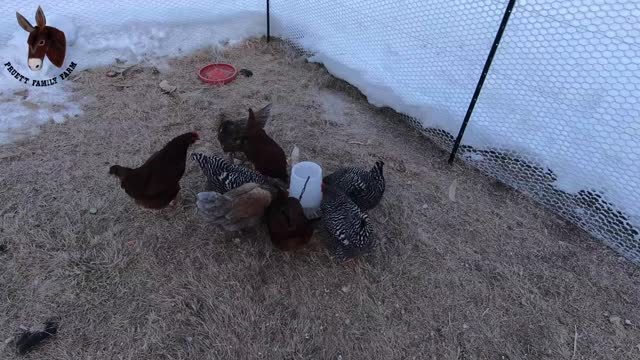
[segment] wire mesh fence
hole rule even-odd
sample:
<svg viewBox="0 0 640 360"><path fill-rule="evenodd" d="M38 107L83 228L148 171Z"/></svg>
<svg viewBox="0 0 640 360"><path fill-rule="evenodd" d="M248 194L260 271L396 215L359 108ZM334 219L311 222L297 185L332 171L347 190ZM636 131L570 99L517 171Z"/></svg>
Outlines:
<svg viewBox="0 0 640 360"><path fill-rule="evenodd" d="M640 55L640 3L628 0L586 1L521 0L517 2L462 142L459 156L470 164L523 192L604 241L629 259L640 263L640 242L637 228L640 224L640 198L638 161L640 157ZM360 88L374 105L387 105L408 116L409 121L446 150L451 148L469 103L508 1L504 0L464 1L320 1L296 2L271 0L271 14L276 20L277 33L312 54L311 60L323 62L331 72Z"/></svg>
<svg viewBox="0 0 640 360"><path fill-rule="evenodd" d="M122 27L132 23L149 23L160 22L169 24L205 21L209 22L219 16L231 16L240 11L260 11L264 12L265 6L264 0L236 0L232 2L216 2L208 0L180 0L176 1L160 0L151 3L132 0L114 0L110 1L84 0L67 0L63 2L54 0L5 0L0 5L0 30L0 44L5 43L11 36L17 25L15 14L17 11L33 22L36 9L40 5L49 19L50 15L56 18L63 17L72 18L75 24L85 30L94 30L112 27Z"/></svg>
<svg viewBox="0 0 640 360"><path fill-rule="evenodd" d="M159 0L152 3L128 0L97 1L9 0L0 3L0 62L3 66L0 72L0 138L0 144L37 134L41 124L51 121L58 123L83 112L79 102L72 100L71 83L61 77L73 64L74 76L83 70L103 66L127 67L136 64L153 66L162 71L168 70L170 58L188 54L198 49L208 47L215 49L253 37L264 35L266 21L264 1L248 0L239 0L231 2L213 2L209 0L181 0L177 1ZM37 71L31 71L28 65L28 32L17 23L16 12L22 14L29 23L36 25L35 14L40 5L46 17L46 26L54 27L65 34L65 51L62 67L54 65L43 56L42 67ZM215 50L213 62L218 57Z"/></svg>
<svg viewBox="0 0 640 360"><path fill-rule="evenodd" d="M34 25L36 9L41 6L46 16L47 25L59 28L66 33L68 55L82 66L86 64L95 65L105 65L113 61L115 57L139 61L156 56L175 55L202 47L217 45L217 40L233 39L256 27L260 33L264 32L264 1L254 0L239 0L231 2L215 2L208 0L182 0L176 1L160 0L149 3L132 0L92 1L68 0L63 2L51 0L9 0L0 3L0 48L4 53L0 57L5 61L9 56L10 46L19 47L26 58L27 33L17 25L16 12L21 14ZM181 44L179 49L170 48L175 44ZM252 16L260 18L260 24ZM95 59L103 56L104 61Z"/></svg>

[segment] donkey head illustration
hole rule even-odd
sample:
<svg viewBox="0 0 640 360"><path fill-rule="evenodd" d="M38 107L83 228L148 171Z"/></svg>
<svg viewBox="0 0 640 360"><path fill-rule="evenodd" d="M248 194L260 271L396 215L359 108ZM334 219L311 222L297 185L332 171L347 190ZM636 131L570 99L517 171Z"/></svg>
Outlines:
<svg viewBox="0 0 640 360"><path fill-rule="evenodd" d="M45 55L55 66L59 68L63 66L66 50L66 40L64 32L56 28L50 26L46 26L46 19L42 8L39 6L36 12L36 28L23 16L16 12L17 21L22 28L29 33L28 42L29 47L28 56L28 66L33 71L38 71L42 69Z"/></svg>

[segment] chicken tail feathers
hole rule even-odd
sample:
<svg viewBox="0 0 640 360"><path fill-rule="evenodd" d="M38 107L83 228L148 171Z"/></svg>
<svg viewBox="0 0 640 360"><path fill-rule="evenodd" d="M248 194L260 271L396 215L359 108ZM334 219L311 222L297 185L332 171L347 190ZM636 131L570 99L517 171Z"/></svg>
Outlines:
<svg viewBox="0 0 640 360"><path fill-rule="evenodd" d="M109 172L110 175L113 175L121 179L122 179L127 176L127 175L132 169L125 167L117 165L114 165L110 167Z"/></svg>

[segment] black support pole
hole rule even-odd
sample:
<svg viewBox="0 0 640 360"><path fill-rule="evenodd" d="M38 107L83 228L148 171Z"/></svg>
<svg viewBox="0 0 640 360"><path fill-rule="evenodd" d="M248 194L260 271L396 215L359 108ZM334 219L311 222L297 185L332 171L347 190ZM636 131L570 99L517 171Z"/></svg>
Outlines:
<svg viewBox="0 0 640 360"><path fill-rule="evenodd" d="M515 4L517 0L509 0L508 4L497 33L491 49L474 93L459 132L455 141L454 145L448 161L451 165L454 160L462 139L478 98L482 89L483 85L492 63L494 57L497 50Z"/></svg>
<svg viewBox="0 0 640 360"><path fill-rule="evenodd" d="M267 20L267 42L270 42L270 1L268 0L266 0L266 6L267 6L266 10Z"/></svg>

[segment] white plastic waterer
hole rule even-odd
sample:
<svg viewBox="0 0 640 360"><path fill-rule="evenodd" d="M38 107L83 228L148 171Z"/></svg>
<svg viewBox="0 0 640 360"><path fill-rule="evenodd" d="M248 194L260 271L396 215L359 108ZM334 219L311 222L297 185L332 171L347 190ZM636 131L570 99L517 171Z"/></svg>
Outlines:
<svg viewBox="0 0 640 360"><path fill-rule="evenodd" d="M322 168L316 163L308 161L304 161L296 164L292 167L289 192L290 196L299 199L306 217L310 219L319 217L322 194L321 183L322 185ZM300 197L306 182L307 184L301 199ZM307 177L309 179L307 183Z"/></svg>

